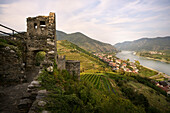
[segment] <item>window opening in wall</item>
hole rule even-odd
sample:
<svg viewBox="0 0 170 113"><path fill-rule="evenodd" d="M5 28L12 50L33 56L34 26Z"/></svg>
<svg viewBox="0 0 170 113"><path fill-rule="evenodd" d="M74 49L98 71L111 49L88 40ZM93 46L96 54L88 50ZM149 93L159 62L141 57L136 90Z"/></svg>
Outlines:
<svg viewBox="0 0 170 113"><path fill-rule="evenodd" d="M37 23L34 23L34 29L37 29Z"/></svg>
<svg viewBox="0 0 170 113"><path fill-rule="evenodd" d="M45 21L40 21L40 25L41 27L45 27L46 26Z"/></svg>

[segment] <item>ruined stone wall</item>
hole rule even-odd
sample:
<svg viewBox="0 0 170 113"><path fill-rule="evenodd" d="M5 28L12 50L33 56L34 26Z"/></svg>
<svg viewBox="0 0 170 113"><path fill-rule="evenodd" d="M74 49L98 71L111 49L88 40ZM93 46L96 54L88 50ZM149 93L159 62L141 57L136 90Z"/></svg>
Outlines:
<svg viewBox="0 0 170 113"><path fill-rule="evenodd" d="M66 69L70 74L75 75L77 76L80 81L80 61L68 60L66 62Z"/></svg>
<svg viewBox="0 0 170 113"><path fill-rule="evenodd" d="M0 47L0 85L7 85L14 84L19 82L23 82L26 78L25 74L24 73L25 70L22 57L20 53L19 54L19 49L18 51L14 51L18 48L16 46L15 50L12 48L8 46L5 47Z"/></svg>
<svg viewBox="0 0 170 113"><path fill-rule="evenodd" d="M29 17L27 19L27 36L26 40L27 50L27 58L26 63L27 61L27 67L32 67L34 65L35 61L35 56L38 50L39 51L45 51L46 53L47 60L49 60L49 56L50 57L54 56L55 57L50 59L55 59L57 54L56 47L56 28L55 17L55 13L50 13L49 16L45 16ZM49 51L54 51L55 54L53 55L49 55Z"/></svg>
<svg viewBox="0 0 170 113"><path fill-rule="evenodd" d="M65 67L66 63L65 56L57 56L57 63L58 69L62 70L66 69L66 65Z"/></svg>

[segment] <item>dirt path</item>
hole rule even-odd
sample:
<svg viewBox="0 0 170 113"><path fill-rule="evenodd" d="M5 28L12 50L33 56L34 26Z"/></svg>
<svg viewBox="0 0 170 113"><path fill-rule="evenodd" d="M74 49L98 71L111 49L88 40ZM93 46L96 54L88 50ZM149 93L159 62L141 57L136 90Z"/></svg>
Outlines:
<svg viewBox="0 0 170 113"><path fill-rule="evenodd" d="M160 72L156 75L154 75L148 78L153 78L157 76L162 75L166 78L168 78L168 80L170 80L170 76L167 75L161 72Z"/></svg>
<svg viewBox="0 0 170 113"><path fill-rule="evenodd" d="M153 78L159 75L160 75L160 71L159 73L148 78Z"/></svg>
<svg viewBox="0 0 170 113"><path fill-rule="evenodd" d="M1 91L0 100L0 113L19 113L17 106L20 99L26 91L27 87L29 84L38 73L39 72L39 68L34 68L34 70L30 70L26 72L27 77L27 81L29 82L25 83L24 83L12 86L6 87L0 87L0 93Z"/></svg>

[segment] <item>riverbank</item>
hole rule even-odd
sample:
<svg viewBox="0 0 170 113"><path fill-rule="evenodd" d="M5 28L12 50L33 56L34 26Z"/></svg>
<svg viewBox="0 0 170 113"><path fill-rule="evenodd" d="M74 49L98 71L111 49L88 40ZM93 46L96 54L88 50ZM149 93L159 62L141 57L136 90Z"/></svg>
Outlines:
<svg viewBox="0 0 170 113"><path fill-rule="evenodd" d="M154 60L166 63L169 63L170 65L170 61L163 60L151 58L152 57L146 57L138 55L141 57L142 57L146 58L150 60Z"/></svg>
<svg viewBox="0 0 170 113"><path fill-rule="evenodd" d="M129 59L130 61L135 62L135 60L139 61L140 63L140 65L152 68L153 69L158 70L160 72L167 74L169 77L170 75L170 68L169 70L170 64L154 60L150 60L143 57L138 56L132 53L136 53L133 51L122 51L118 53L117 52L116 57L117 57L121 59L125 60ZM157 74L153 74L151 75L155 75Z"/></svg>
<svg viewBox="0 0 170 113"><path fill-rule="evenodd" d="M155 71L159 74L155 75L154 75L148 78L153 78L159 75L162 75L163 77L168 79L169 80L170 80L170 76L169 76L166 74L159 71L146 66L142 66L144 67L151 70Z"/></svg>
<svg viewBox="0 0 170 113"><path fill-rule="evenodd" d="M134 55L146 58L146 59L158 61L170 64L170 61L159 59L152 58L147 56L148 57L140 55L140 52L134 52Z"/></svg>

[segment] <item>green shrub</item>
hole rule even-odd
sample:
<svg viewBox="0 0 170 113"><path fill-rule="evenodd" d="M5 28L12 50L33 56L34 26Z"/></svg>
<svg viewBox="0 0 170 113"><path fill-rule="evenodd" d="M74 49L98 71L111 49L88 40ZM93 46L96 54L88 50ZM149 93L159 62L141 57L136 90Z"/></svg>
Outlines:
<svg viewBox="0 0 170 113"><path fill-rule="evenodd" d="M41 51L37 53L35 57L37 67L38 66L39 66L41 62L45 59L46 53L43 51Z"/></svg>

